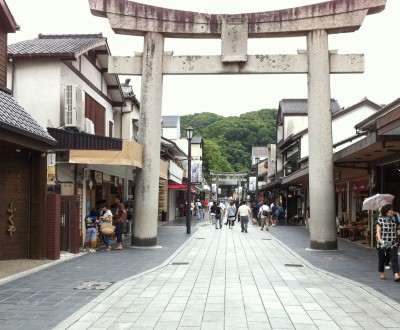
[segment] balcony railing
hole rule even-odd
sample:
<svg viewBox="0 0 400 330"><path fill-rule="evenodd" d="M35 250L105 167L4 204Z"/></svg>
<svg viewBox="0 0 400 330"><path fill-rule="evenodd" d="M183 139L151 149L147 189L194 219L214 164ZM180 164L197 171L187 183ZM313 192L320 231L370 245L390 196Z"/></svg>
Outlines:
<svg viewBox="0 0 400 330"><path fill-rule="evenodd" d="M122 150L122 139L101 136L78 132L72 130L68 130L52 128L47 128L49 133L53 138L57 140L57 143L54 147L54 149L59 150L69 150L73 149L78 150Z"/></svg>

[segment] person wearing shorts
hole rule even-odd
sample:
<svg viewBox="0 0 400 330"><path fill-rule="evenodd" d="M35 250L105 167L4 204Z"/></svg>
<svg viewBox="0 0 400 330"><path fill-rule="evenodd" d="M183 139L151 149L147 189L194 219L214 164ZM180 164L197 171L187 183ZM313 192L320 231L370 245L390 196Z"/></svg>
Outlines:
<svg viewBox="0 0 400 330"><path fill-rule="evenodd" d="M98 222L97 211L96 209L92 209L89 215L87 215L85 219L86 231L85 245L84 246L83 251L86 251L87 246L91 246L89 252L97 252L94 248L97 240L97 224Z"/></svg>

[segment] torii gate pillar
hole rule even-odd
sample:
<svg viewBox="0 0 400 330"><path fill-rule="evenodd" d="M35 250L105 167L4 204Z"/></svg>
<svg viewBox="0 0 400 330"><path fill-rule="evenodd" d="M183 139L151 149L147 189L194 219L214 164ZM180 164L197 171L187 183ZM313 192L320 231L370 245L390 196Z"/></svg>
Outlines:
<svg viewBox="0 0 400 330"><path fill-rule="evenodd" d="M308 33L307 38L307 52L309 65L308 80L308 124L309 146L309 181L310 203L310 214L314 215L316 221L311 221L310 230L310 249L324 250L337 249L336 223L331 219L335 214L335 201L334 186L333 163L333 150L331 116L330 106L331 102L330 87L328 36L325 30L315 30Z"/></svg>
<svg viewBox="0 0 400 330"><path fill-rule="evenodd" d="M363 55L341 55L328 52L328 34L353 32L359 29L366 15L378 13L385 8L386 0L334 0L296 8L267 12L229 15L188 12L151 6L125 0L89 0L91 11L96 16L107 17L113 30L118 34L139 35L146 37L143 56L127 57L112 57L109 61L109 73L116 74L142 75L140 141L143 145L143 167L138 173L136 185L134 207L134 236L131 244L142 246L154 246L157 240L157 209L159 165L159 154L161 127L162 74L252 74L301 73L308 74L308 118L309 140L310 212L313 219L310 228L310 248L321 250L337 249L336 221L333 173L333 153L330 102L330 73L362 73L364 69ZM163 37L180 38L218 38L222 40L222 56L174 56L163 54ZM307 39L307 52L294 55L247 55L247 38L291 37L304 35Z"/></svg>
<svg viewBox="0 0 400 330"><path fill-rule="evenodd" d="M144 36L144 47L142 67L141 96L139 138L139 143L145 146L142 158L142 169L137 168L135 184L135 197L133 229L133 234L131 240L131 244L135 246L155 246L157 241L158 202L159 190L160 154L161 129L162 99L163 76L162 73L162 65L164 45L164 39L161 33L149 32Z"/></svg>

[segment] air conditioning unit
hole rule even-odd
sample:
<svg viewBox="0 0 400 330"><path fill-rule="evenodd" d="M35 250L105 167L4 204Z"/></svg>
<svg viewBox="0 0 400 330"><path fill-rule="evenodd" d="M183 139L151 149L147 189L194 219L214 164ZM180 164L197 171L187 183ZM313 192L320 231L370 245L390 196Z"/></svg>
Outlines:
<svg viewBox="0 0 400 330"><path fill-rule="evenodd" d="M85 118L85 132L89 134L95 134L95 128L94 124L90 119L86 118Z"/></svg>
<svg viewBox="0 0 400 330"><path fill-rule="evenodd" d="M83 132L85 128L85 113L84 92L80 86L68 84L65 85L64 106L64 127L75 128Z"/></svg>

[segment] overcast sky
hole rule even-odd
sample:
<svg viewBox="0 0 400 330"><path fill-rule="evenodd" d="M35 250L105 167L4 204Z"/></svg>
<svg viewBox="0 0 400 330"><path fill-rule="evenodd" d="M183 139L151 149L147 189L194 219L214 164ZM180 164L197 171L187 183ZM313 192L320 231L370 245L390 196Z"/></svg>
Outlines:
<svg viewBox="0 0 400 330"><path fill-rule="evenodd" d="M280 100L284 98L307 98L307 84L306 75L285 75L230 75L186 76L165 76L163 94L163 115L181 115L197 113L205 111L225 115L235 115L264 108L277 108ZM382 13L367 16L358 32L334 35L329 37L329 49L338 49L340 54L365 53L365 74L331 75L331 97L337 99L341 107L348 107L358 102L365 97L379 104L388 104L400 96L400 0L387 0L387 7ZM93 16L90 12L87 0L6 0L9 7L17 23L21 28L16 34L9 34L9 44L37 37L38 33L51 34L102 33L108 40L112 55L130 55L143 49L142 37L117 35L111 30L107 19ZM208 13L235 13L267 11L321 2L316 0L160 0L144 0L139 2L170 8ZM298 49L306 49L306 38L282 38L249 40L248 47L248 54L296 54ZM220 55L220 40L166 39L165 50L172 50L175 55ZM131 77L131 83L140 101L140 77ZM121 77L122 82L126 77Z"/></svg>

